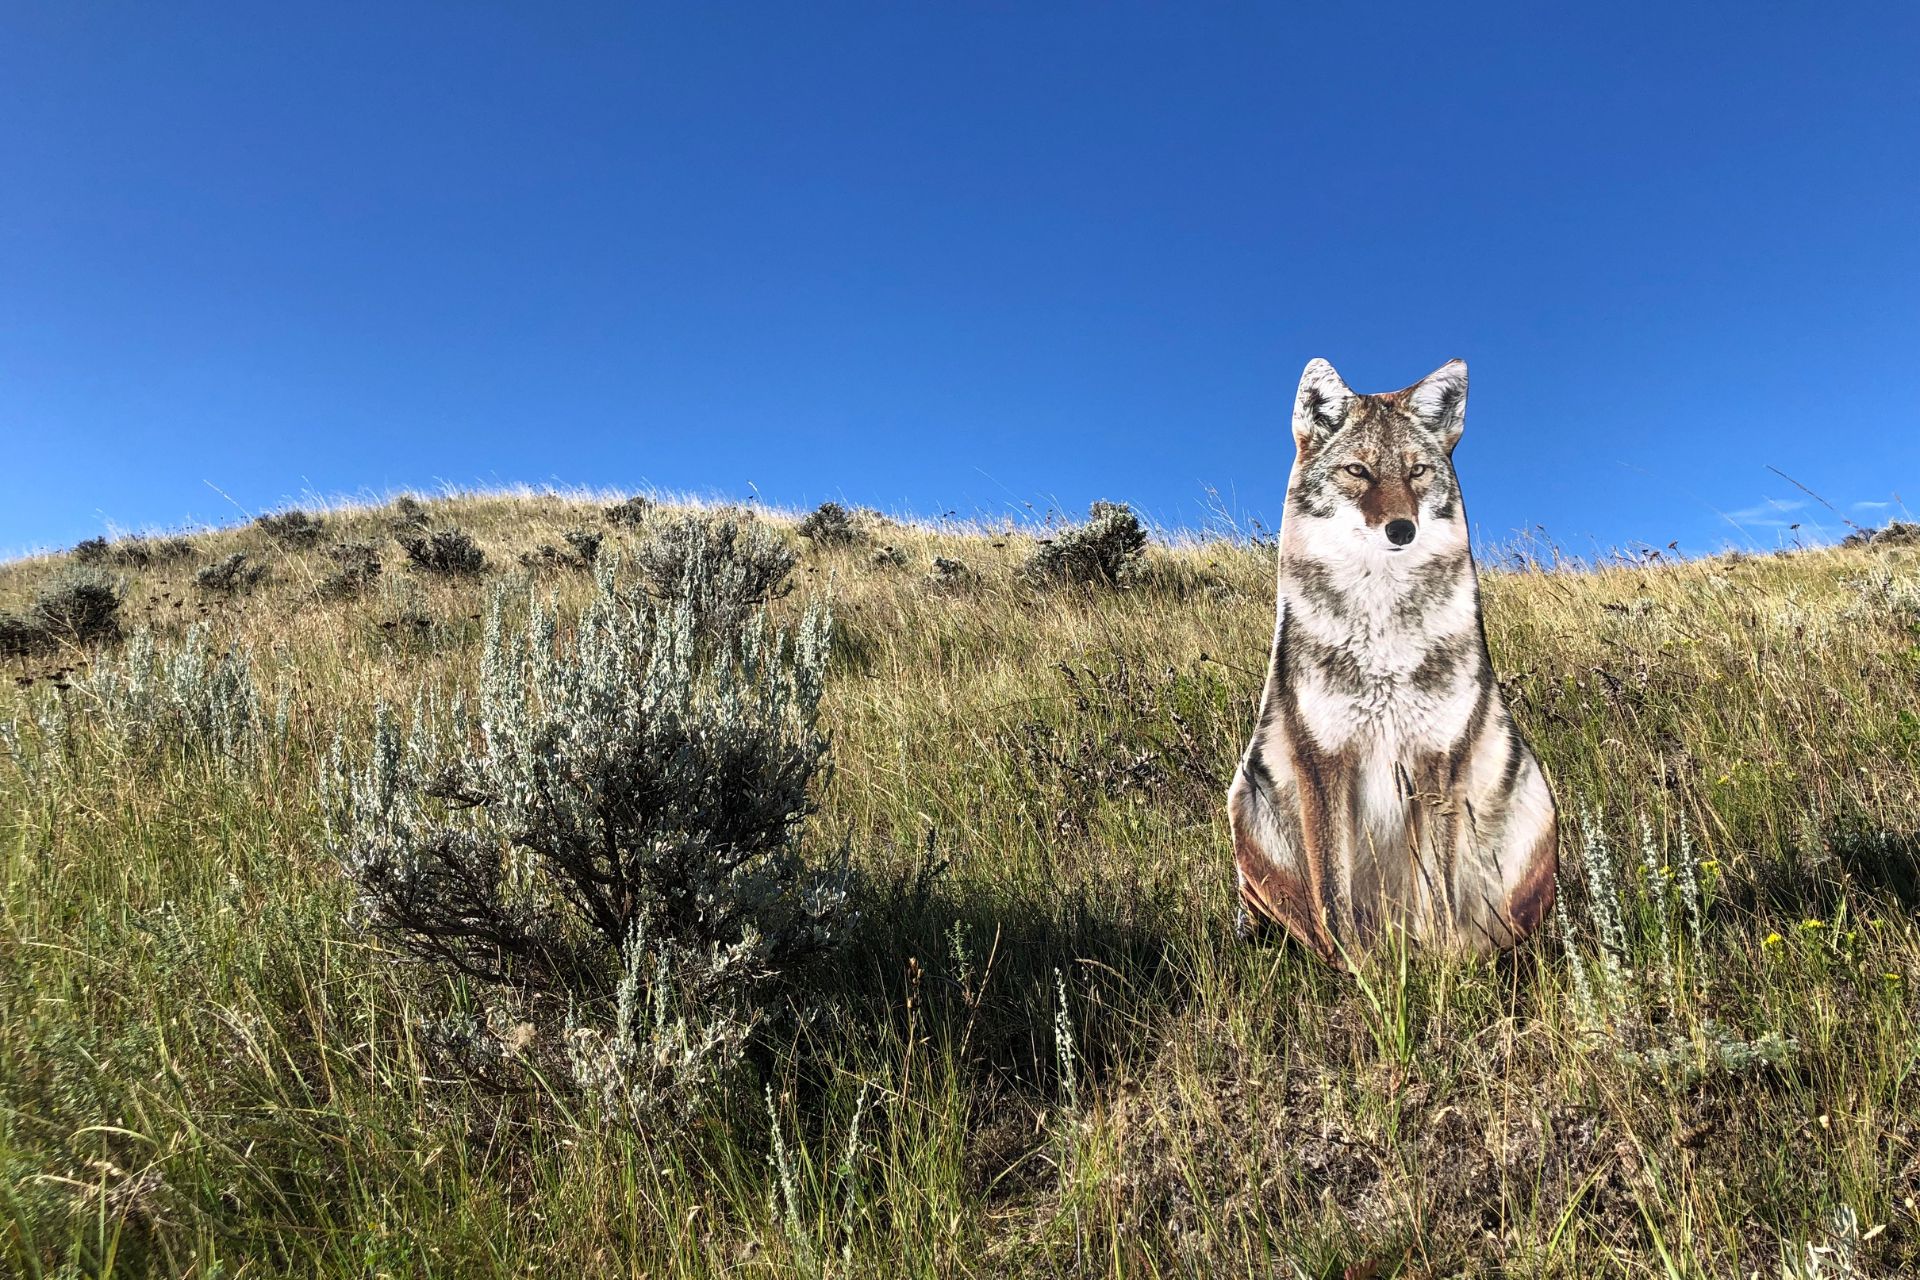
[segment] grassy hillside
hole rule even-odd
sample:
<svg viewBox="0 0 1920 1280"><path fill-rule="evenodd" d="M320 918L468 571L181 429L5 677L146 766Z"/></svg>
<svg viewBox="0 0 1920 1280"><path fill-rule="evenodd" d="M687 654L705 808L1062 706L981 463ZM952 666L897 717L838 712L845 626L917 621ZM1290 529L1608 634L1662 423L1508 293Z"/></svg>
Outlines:
<svg viewBox="0 0 1920 1280"><path fill-rule="evenodd" d="M457 992L362 932L321 829L318 781L337 726L362 735L375 706L473 686L487 601L499 582L581 604L592 580L564 563L568 529L599 529L608 552L637 536L582 499L524 495L445 498L423 515L471 530L493 566L477 578L407 570L390 508L329 512L317 536L252 526L200 535L170 556L94 550L126 588L121 620L177 647L190 624L246 652L270 727L259 750L228 756L130 736L69 669L124 661L122 640L5 659L0 728L0 1273L29 1275L1263 1276L1910 1274L1920 1269L1916 846L1920 793L1920 551L1899 547L1484 575L1489 637L1508 699L1550 773L1566 817L1561 919L1517 958L1478 964L1388 952L1346 977L1281 944L1237 944L1223 793L1250 727L1272 622L1271 550L1222 544L1149 549L1149 572L1127 589L1037 591L1016 578L1031 538L876 525L856 544L820 548L786 530L802 557L780 615L830 593L838 629L823 713L834 753L808 847L852 852L861 915L846 946L808 980L828 1012L758 1047L753 1079L671 1129L635 1133L562 1084L500 1097L439 1074L419 1030ZM0 609L27 613L58 557L0 566ZM342 539L375 543L386 570L357 596L326 551ZM195 585L196 571L238 551L228 587ZM963 560L976 576L930 585L934 556Z"/></svg>

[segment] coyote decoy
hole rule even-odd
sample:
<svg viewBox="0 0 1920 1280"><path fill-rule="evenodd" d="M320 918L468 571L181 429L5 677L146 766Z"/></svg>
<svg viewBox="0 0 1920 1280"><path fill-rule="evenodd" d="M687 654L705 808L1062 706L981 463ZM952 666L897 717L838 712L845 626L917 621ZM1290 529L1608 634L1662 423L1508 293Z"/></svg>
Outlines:
<svg viewBox="0 0 1920 1280"><path fill-rule="evenodd" d="M1315 359L1304 369L1291 420L1296 448L1279 542L1275 636L1256 728L1228 793L1243 934L1271 921L1335 964L1390 929L1403 927L1415 941L1476 952L1507 948L1535 929L1552 902L1557 861L1557 817L1548 783L1500 697L1485 645L1476 575L1451 455L1464 425L1468 370L1458 359L1397 393L1356 395L1326 361Z"/></svg>

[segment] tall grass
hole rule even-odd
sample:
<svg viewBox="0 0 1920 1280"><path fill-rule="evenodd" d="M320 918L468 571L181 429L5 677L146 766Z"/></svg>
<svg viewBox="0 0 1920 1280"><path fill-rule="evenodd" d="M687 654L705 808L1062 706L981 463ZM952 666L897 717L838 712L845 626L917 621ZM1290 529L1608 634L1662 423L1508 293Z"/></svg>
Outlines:
<svg viewBox="0 0 1920 1280"><path fill-rule="evenodd" d="M393 509L330 509L326 538L385 545L390 570L342 598L327 550L245 527L196 535L194 555L125 570L127 640L9 661L0 693L0 1273L49 1276L510 1275L754 1276L1891 1275L1920 1270L1916 844L1920 839L1920 549L1896 546L1680 563L1508 569L1486 576L1488 635L1511 702L1552 777L1567 820L1561 920L1513 959L1469 963L1389 945L1344 977L1285 946L1235 943L1222 791L1249 729L1272 619L1270 552L1221 542L1154 548L1125 589L1038 591L1020 581L1032 538L890 526L874 534L908 563L874 566L871 545L802 539L774 518L799 560L784 617L830 591L838 628L821 716L836 762L810 836L819 852L853 850L860 922L820 991L825 1012L760 1045L755 1081L665 1132L624 1124L563 1082L504 1097L437 1074L426 1013L468 999L363 933L325 839L318 786L335 726L477 687L486 599L520 555L592 526L615 552L639 535L600 514L607 497L513 494L429 502L431 524L470 532L494 570L471 581L395 568ZM237 552L272 571L254 593L214 599L191 588L193 566ZM56 558L0 567L0 609L25 607ZM594 588L586 575L546 575L539 589L577 610ZM935 557L964 561L973 576L929 588ZM202 685L230 710L197 712Z"/></svg>

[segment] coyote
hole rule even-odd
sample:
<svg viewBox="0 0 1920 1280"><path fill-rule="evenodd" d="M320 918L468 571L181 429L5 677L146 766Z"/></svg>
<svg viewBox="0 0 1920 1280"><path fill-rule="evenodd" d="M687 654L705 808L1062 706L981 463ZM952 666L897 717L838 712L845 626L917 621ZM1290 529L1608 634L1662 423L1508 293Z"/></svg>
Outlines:
<svg viewBox="0 0 1920 1280"><path fill-rule="evenodd" d="M1549 784L1500 697L1486 650L1475 569L1451 455L1464 426L1468 369L1456 359L1403 391L1354 394L1328 362L1316 358L1304 369L1291 420L1296 447L1279 543L1275 634L1255 731L1228 792L1243 936L1272 922L1334 964L1393 927L1422 943L1480 952L1508 948L1534 929L1552 904L1557 860L1557 819Z"/></svg>

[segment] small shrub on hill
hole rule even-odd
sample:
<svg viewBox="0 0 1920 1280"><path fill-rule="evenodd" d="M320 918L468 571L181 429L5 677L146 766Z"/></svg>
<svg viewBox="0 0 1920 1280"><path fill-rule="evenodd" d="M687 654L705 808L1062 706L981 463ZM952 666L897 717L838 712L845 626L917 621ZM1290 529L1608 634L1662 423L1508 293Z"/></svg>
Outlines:
<svg viewBox="0 0 1920 1280"><path fill-rule="evenodd" d="M248 592L268 578L269 571L266 565L251 564L245 552L234 552L221 560L205 565L196 572L195 579L196 586L210 594L230 597Z"/></svg>
<svg viewBox="0 0 1920 1280"><path fill-rule="evenodd" d="M337 543L327 554L336 567L319 585L318 594L325 599L344 599L361 595L378 581L383 569L376 545L361 540Z"/></svg>
<svg viewBox="0 0 1920 1280"><path fill-rule="evenodd" d="M184 558L193 554L193 543L183 536L156 537L137 535L113 543L101 536L83 541L72 550L73 558L81 564L112 565L134 568L143 568Z"/></svg>
<svg viewBox="0 0 1920 1280"><path fill-rule="evenodd" d="M147 750L174 748L209 753L231 764L244 760L266 726L255 683L250 655L244 650L218 649L197 624L176 645L160 645L145 627L135 629L118 659L97 664L77 685L93 713L128 744Z"/></svg>
<svg viewBox="0 0 1920 1280"><path fill-rule="evenodd" d="M1895 520L1878 529L1857 529L1843 538L1840 544L1843 548L1905 546L1920 545L1920 523Z"/></svg>
<svg viewBox="0 0 1920 1280"><path fill-rule="evenodd" d="M39 627L27 616L11 612L0 612L0 658L21 657L37 652L49 642L43 629Z"/></svg>
<svg viewBox="0 0 1920 1280"><path fill-rule="evenodd" d="M670 519L656 520L634 554L657 596L691 603L698 630L708 637L726 635L762 606L792 590L788 580L797 558L776 532L749 516L726 513L686 513Z"/></svg>
<svg viewBox="0 0 1920 1280"><path fill-rule="evenodd" d="M324 521L299 508L291 508L284 511L265 514L257 517L254 523L276 541L291 547L303 547L317 544L324 532Z"/></svg>
<svg viewBox="0 0 1920 1280"><path fill-rule="evenodd" d="M808 514L799 524L798 532L817 546L841 546L850 545L866 540L868 534L856 523L854 514L837 502L824 502Z"/></svg>
<svg viewBox="0 0 1920 1280"><path fill-rule="evenodd" d="M38 590L31 608L31 618L57 640L85 643L117 637L119 630L118 614L125 597L120 584L97 570L71 568L54 574Z"/></svg>
<svg viewBox="0 0 1920 1280"><path fill-rule="evenodd" d="M563 537L573 552L580 566L584 568L589 568L596 564L605 536L597 531L576 528L565 533Z"/></svg>
<svg viewBox="0 0 1920 1280"><path fill-rule="evenodd" d="M1728 979L1697 963L1705 948L1705 922L1713 885L1682 821L1673 847L1662 847L1644 813L1640 818L1639 869L1609 844L1594 813L1583 809L1578 822L1585 836L1577 865L1586 882L1585 919L1577 923L1563 896L1556 896L1556 919L1573 988L1575 1021L1591 1045L1623 1065L1690 1086L1715 1073L1736 1075L1786 1065L1800 1046L1776 1028L1746 1029L1702 1012L1716 1004L1738 1010L1738 1001L1714 998Z"/></svg>
<svg viewBox="0 0 1920 1280"><path fill-rule="evenodd" d="M392 512L389 524L395 533L424 530L430 521L424 504L411 495L402 494L391 502Z"/></svg>
<svg viewBox="0 0 1920 1280"><path fill-rule="evenodd" d="M462 529L451 527L427 532L396 535L396 539L406 553L410 566L417 570L442 576L476 576L487 568L486 556L474 539Z"/></svg>
<svg viewBox="0 0 1920 1280"><path fill-rule="evenodd" d="M643 496L635 495L621 502L604 508L604 514L608 522L616 526L637 527L645 523L649 514L657 507L654 501Z"/></svg>
<svg viewBox="0 0 1920 1280"><path fill-rule="evenodd" d="M1148 534L1127 504L1096 502L1091 505L1088 522L1062 530L1056 537L1038 547L1021 568L1021 577L1031 584L1044 587L1060 586L1118 587L1133 582L1141 567Z"/></svg>
<svg viewBox="0 0 1920 1280"><path fill-rule="evenodd" d="M956 558L935 557L927 581L927 589L939 592L957 592L978 584L979 574L963 561Z"/></svg>
<svg viewBox="0 0 1920 1280"><path fill-rule="evenodd" d="M907 554L897 546L887 545L875 551L870 562L875 569L904 569L909 562Z"/></svg>
<svg viewBox="0 0 1920 1280"><path fill-rule="evenodd" d="M0 656L24 656L53 649L64 643L87 644L116 638L120 633L119 612L124 600L123 586L96 567L82 564L57 571L42 583L25 612L0 614Z"/></svg>
<svg viewBox="0 0 1920 1280"><path fill-rule="evenodd" d="M137 536L126 540L119 546L120 562L132 567L140 567L177 561L191 557L195 550L192 540L184 536L151 537Z"/></svg>
<svg viewBox="0 0 1920 1280"><path fill-rule="evenodd" d="M567 532L562 536L569 549L564 550L549 543L542 543L532 552L523 552L518 558L521 565L533 569L558 569L591 570L596 562L605 536L594 530L575 529Z"/></svg>
<svg viewBox="0 0 1920 1280"><path fill-rule="evenodd" d="M482 744L475 753L461 729L444 736L424 712L404 740L382 712L366 763L354 770L337 744L329 801L332 844L357 888L362 918L407 954L492 989L532 1033L521 1047L635 1124L688 1108L729 1075L791 968L828 944L845 894L837 881L808 870L798 854L810 783L825 764L827 745L816 724L831 625L824 611L810 609L793 636L774 632L760 613L712 644L696 644L696 601L714 597L716 562L695 553L671 601L620 588L610 565L597 576L597 594L564 640L559 618L539 605L517 626L498 597L488 620L480 689ZM501 1068L499 1047L474 1023L450 1039L483 1072Z"/></svg>

